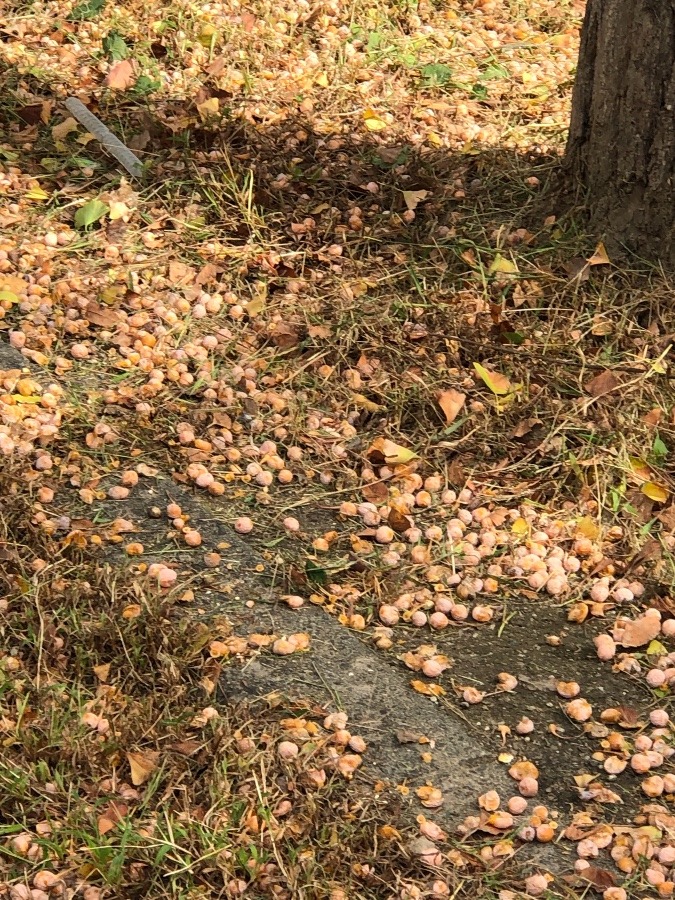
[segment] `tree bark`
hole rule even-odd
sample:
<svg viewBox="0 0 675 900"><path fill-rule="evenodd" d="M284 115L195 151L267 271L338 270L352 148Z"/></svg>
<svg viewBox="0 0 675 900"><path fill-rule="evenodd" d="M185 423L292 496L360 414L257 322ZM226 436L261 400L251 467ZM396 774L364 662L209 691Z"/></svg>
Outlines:
<svg viewBox="0 0 675 900"><path fill-rule="evenodd" d="M635 253L675 265L675 0L588 0L583 27L566 160L586 189L589 207L594 223L613 247L622 246Z"/></svg>

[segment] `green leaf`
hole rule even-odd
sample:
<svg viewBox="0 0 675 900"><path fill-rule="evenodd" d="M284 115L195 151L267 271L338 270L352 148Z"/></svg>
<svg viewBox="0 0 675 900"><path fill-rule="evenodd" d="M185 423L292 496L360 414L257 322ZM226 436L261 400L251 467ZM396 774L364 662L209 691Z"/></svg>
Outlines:
<svg viewBox="0 0 675 900"><path fill-rule="evenodd" d="M133 88L134 93L143 95L155 92L161 87L160 82L151 78L146 75L140 75L137 80Z"/></svg>
<svg viewBox="0 0 675 900"><path fill-rule="evenodd" d="M482 84L476 82L471 89L471 93L475 98L479 100L483 100L487 98L488 94L487 88Z"/></svg>
<svg viewBox="0 0 675 900"><path fill-rule="evenodd" d="M421 75L424 80L426 86L431 87L441 87L445 85L451 80L452 72L449 66L441 63L431 63L422 67L420 71Z"/></svg>
<svg viewBox="0 0 675 900"><path fill-rule="evenodd" d="M653 443L652 450L653 455L660 458L665 458L668 454L668 449L664 442L660 438L659 436L656 436Z"/></svg>
<svg viewBox="0 0 675 900"><path fill-rule="evenodd" d="M67 19L71 21L81 21L93 18L104 9L107 0L83 0L83 2L74 7Z"/></svg>
<svg viewBox="0 0 675 900"><path fill-rule="evenodd" d="M327 575L324 569L311 561L311 560L307 560L305 567L305 572L309 581L321 585L325 585L327 582Z"/></svg>
<svg viewBox="0 0 675 900"><path fill-rule="evenodd" d="M75 225L79 228L87 228L101 219L109 210L108 206L100 200L96 199L90 201L76 211L74 219Z"/></svg>
<svg viewBox="0 0 675 900"><path fill-rule="evenodd" d="M481 73L480 78L481 81L496 80L509 77L509 72L503 65L497 64L491 64Z"/></svg>
<svg viewBox="0 0 675 900"><path fill-rule="evenodd" d="M127 58L129 54L129 49L122 36L119 32L113 30L103 38L102 45L104 51L111 60L117 61L122 60Z"/></svg>

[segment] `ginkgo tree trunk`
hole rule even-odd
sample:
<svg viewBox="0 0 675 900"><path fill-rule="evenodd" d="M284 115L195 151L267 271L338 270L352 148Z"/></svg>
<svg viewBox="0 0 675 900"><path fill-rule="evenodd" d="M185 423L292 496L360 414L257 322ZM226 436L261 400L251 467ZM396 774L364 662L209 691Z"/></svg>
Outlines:
<svg viewBox="0 0 675 900"><path fill-rule="evenodd" d="M675 220L675 0L588 0L582 34L567 151L567 163L581 180L596 227L614 248L621 246L649 258L675 264L675 242L673 231Z"/></svg>

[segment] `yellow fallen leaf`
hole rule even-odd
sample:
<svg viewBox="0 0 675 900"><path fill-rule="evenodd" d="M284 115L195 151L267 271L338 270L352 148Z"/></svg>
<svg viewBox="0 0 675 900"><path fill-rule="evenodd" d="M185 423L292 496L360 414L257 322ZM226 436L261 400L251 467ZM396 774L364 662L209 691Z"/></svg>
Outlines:
<svg viewBox="0 0 675 900"><path fill-rule="evenodd" d="M19 295L26 292L28 286L25 280L18 276L0 273L0 289L9 291L15 294Z"/></svg>
<svg viewBox="0 0 675 900"><path fill-rule="evenodd" d="M26 199L39 201L49 199L49 194L39 187L35 187L28 190L24 196Z"/></svg>
<svg viewBox="0 0 675 900"><path fill-rule="evenodd" d="M219 99L216 97L212 97L205 100L201 103L197 105L197 109L202 120L206 120L211 117L219 115Z"/></svg>
<svg viewBox="0 0 675 900"><path fill-rule="evenodd" d="M488 270L488 274L493 274L497 273L504 274L518 274L519 270L515 262L506 258L498 253L493 260Z"/></svg>
<svg viewBox="0 0 675 900"><path fill-rule="evenodd" d="M629 459L629 464L632 471L635 475L644 480L650 480L652 476L652 472L646 461L641 458L631 456Z"/></svg>
<svg viewBox="0 0 675 900"><path fill-rule="evenodd" d="M418 457L414 451L396 444L390 440L385 438L377 438L371 445L367 452L367 457L383 458L385 463L389 465L403 465Z"/></svg>
<svg viewBox="0 0 675 900"><path fill-rule="evenodd" d="M131 778L133 786L139 786L145 783L156 768L159 758L159 754L153 751L147 751L143 752L131 752L127 753L127 759L129 763L131 771Z"/></svg>
<svg viewBox="0 0 675 900"><path fill-rule="evenodd" d="M426 134L426 141L434 146L439 147L443 145L443 139L435 132L431 131Z"/></svg>
<svg viewBox="0 0 675 900"><path fill-rule="evenodd" d="M525 518L519 517L513 522L511 527L511 531L518 536L524 536L529 534L530 528L529 524Z"/></svg>
<svg viewBox="0 0 675 900"><path fill-rule="evenodd" d="M0 302L8 302L12 304L19 302L19 298L14 292L4 289L0 289Z"/></svg>
<svg viewBox="0 0 675 900"><path fill-rule="evenodd" d="M599 242L594 253L587 261L589 266L612 264L608 256L603 242Z"/></svg>
<svg viewBox="0 0 675 900"><path fill-rule="evenodd" d="M142 610L140 604L129 604L123 609L122 614L123 619L132 619L136 618L140 616Z"/></svg>
<svg viewBox="0 0 675 900"><path fill-rule="evenodd" d="M600 535L600 529L596 520L588 516L583 516L577 522L577 533L591 540L597 540Z"/></svg>
<svg viewBox="0 0 675 900"><path fill-rule="evenodd" d="M129 208L123 201L111 201L109 208L109 218L114 221L122 218L130 212Z"/></svg>
<svg viewBox="0 0 675 900"><path fill-rule="evenodd" d="M39 404L41 399L40 396L34 395L27 396L20 394L15 394L11 396L15 403L20 404Z"/></svg>
<svg viewBox="0 0 675 900"><path fill-rule="evenodd" d="M387 122L371 109L366 109L363 114L365 127L372 132L378 132L387 128Z"/></svg>
<svg viewBox="0 0 675 900"><path fill-rule="evenodd" d="M417 692L426 696L437 697L445 695L446 693L445 689L440 685L436 684L430 684L417 680L412 680L410 683L413 689Z"/></svg>
<svg viewBox="0 0 675 900"><path fill-rule="evenodd" d="M669 496L669 492L667 488L659 484L652 481L646 481L641 487L641 492L646 495L650 499L659 503L665 503Z"/></svg>
<svg viewBox="0 0 675 900"><path fill-rule="evenodd" d="M513 754L506 752L501 752L498 757L498 761L503 764L508 764L512 763L514 758Z"/></svg>
<svg viewBox="0 0 675 900"><path fill-rule="evenodd" d="M654 639L650 643L646 651L648 655L652 655L659 656L667 654L668 652L667 648L658 640Z"/></svg>
<svg viewBox="0 0 675 900"><path fill-rule="evenodd" d="M510 380L501 373L490 371L475 361L473 365L476 372L492 393L496 395L505 395L510 392L512 388Z"/></svg>
<svg viewBox="0 0 675 900"><path fill-rule="evenodd" d="M447 389L438 393L437 397L437 401L446 418L446 424L449 425L453 423L464 405L467 395L454 389Z"/></svg>
<svg viewBox="0 0 675 900"><path fill-rule="evenodd" d="M402 191L403 195L404 201L408 210L414 211L420 203L426 199L430 192L426 190L419 190L415 191Z"/></svg>
<svg viewBox="0 0 675 900"><path fill-rule="evenodd" d="M355 404L369 412L374 413L382 409L383 407L359 393L352 393L351 398Z"/></svg>
<svg viewBox="0 0 675 900"><path fill-rule="evenodd" d="M315 79L316 84L321 87L328 87L329 82L326 73L323 72L318 74Z"/></svg>

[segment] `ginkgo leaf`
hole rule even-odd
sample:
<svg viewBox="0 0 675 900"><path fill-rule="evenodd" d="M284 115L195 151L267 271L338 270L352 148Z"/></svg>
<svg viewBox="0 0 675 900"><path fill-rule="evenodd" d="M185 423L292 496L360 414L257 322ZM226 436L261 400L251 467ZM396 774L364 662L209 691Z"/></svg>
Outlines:
<svg viewBox="0 0 675 900"><path fill-rule="evenodd" d="M49 199L49 194L39 187L32 188L24 194L25 199L40 201Z"/></svg>
<svg viewBox="0 0 675 900"><path fill-rule="evenodd" d="M78 209L74 217L75 225L80 228L87 228L101 219L108 211L108 206L98 199L94 199Z"/></svg>
<svg viewBox="0 0 675 900"><path fill-rule="evenodd" d="M383 407L361 394L353 393L351 397L354 403L368 412L374 413L382 409Z"/></svg>
<svg viewBox="0 0 675 900"><path fill-rule="evenodd" d="M530 526L526 519L519 517L512 524L511 528L511 532L519 536L524 536L528 534L530 530Z"/></svg>
<svg viewBox="0 0 675 900"><path fill-rule="evenodd" d="M492 262L488 270L488 274L493 274L497 273L504 274L518 274L519 270L515 262L497 253Z"/></svg>
<svg viewBox="0 0 675 900"><path fill-rule="evenodd" d="M644 459L636 457L629 457L630 468L635 475L644 480L649 481L652 477L652 472L648 464Z"/></svg>
<svg viewBox="0 0 675 900"><path fill-rule="evenodd" d="M146 782L157 767L159 756L158 752L150 751L144 752L131 752L127 753L127 759L129 763L131 772L131 778L133 786L140 786Z"/></svg>
<svg viewBox="0 0 675 900"><path fill-rule="evenodd" d="M467 395L454 389L447 389L438 393L437 397L437 401L446 418L446 424L449 425L453 423L464 405Z"/></svg>
<svg viewBox="0 0 675 900"><path fill-rule="evenodd" d="M377 132L386 129L388 126L386 121L371 109L366 109L363 114L365 127L372 132Z"/></svg>
<svg viewBox="0 0 675 900"><path fill-rule="evenodd" d="M408 448L398 445L390 440L385 438L377 438L371 445L367 452L368 456L374 455L375 457L379 456L383 458L385 463L389 465L403 465L418 457L416 453Z"/></svg>
<svg viewBox="0 0 675 900"><path fill-rule="evenodd" d="M410 682L412 688L417 692L426 696L437 697L445 695L446 691L441 685L433 683L431 684L423 682L419 680L414 680Z"/></svg>
<svg viewBox="0 0 675 900"><path fill-rule="evenodd" d="M600 535L600 530L597 521L588 516L583 516L577 522L577 533L591 540L596 540Z"/></svg>
<svg viewBox="0 0 675 900"><path fill-rule="evenodd" d="M510 380L501 373L490 371L475 361L473 364L475 371L491 392L497 395L505 395L509 393L512 388Z"/></svg>
<svg viewBox="0 0 675 900"><path fill-rule="evenodd" d="M605 265L612 264L608 256L603 242L599 242L592 256L587 261L589 266L600 265Z"/></svg>
<svg viewBox="0 0 675 900"><path fill-rule="evenodd" d="M659 656L667 654L668 650L659 640L654 639L650 643L646 651L648 655L655 655Z"/></svg>
<svg viewBox="0 0 675 900"><path fill-rule="evenodd" d="M426 190L419 190L415 191L402 191L403 195L404 201L408 210L414 211L420 203L426 199L430 192Z"/></svg>
<svg viewBox="0 0 675 900"><path fill-rule="evenodd" d="M667 488L653 481L647 481L640 488L642 493L655 502L662 503L666 502L669 496L669 492Z"/></svg>
<svg viewBox="0 0 675 900"><path fill-rule="evenodd" d="M135 80L135 74L134 65L132 61L128 59L123 59L111 66L106 76L105 82L111 89L124 91L131 87Z"/></svg>
<svg viewBox="0 0 675 900"><path fill-rule="evenodd" d="M202 120L204 120L218 115L220 109L218 97L211 97L198 104L197 105L197 109Z"/></svg>

